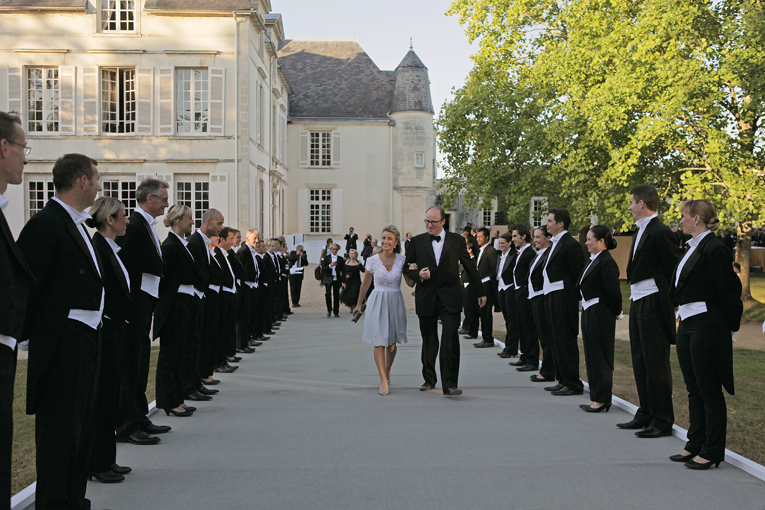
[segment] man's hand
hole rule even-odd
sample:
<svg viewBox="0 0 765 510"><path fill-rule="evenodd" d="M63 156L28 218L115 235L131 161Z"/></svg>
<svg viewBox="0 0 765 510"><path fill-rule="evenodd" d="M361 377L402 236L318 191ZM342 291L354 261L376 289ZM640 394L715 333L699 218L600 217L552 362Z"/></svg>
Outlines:
<svg viewBox="0 0 765 510"><path fill-rule="evenodd" d="M423 280L428 280L430 277L430 272L428 267L421 269L419 272L419 277Z"/></svg>
<svg viewBox="0 0 765 510"><path fill-rule="evenodd" d="M485 306L487 301L487 297L485 296L483 297L479 297L478 300L479 307L483 307Z"/></svg>

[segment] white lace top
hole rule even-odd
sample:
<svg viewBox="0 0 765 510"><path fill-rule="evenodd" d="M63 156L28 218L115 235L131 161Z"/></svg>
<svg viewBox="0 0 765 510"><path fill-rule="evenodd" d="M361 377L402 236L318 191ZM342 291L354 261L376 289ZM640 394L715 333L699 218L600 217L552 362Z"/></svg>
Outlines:
<svg viewBox="0 0 765 510"><path fill-rule="evenodd" d="M401 254L396 254L392 269L388 271L380 259L379 255L375 255L369 258L365 269L369 271L374 275L374 290L381 291L392 291L401 292L401 286L402 271L406 257Z"/></svg>

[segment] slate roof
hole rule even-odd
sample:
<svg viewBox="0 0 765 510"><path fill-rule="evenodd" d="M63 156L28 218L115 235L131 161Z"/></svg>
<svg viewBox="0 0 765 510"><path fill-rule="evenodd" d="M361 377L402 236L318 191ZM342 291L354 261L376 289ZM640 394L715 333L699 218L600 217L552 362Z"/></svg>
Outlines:
<svg viewBox="0 0 765 510"><path fill-rule="evenodd" d="M279 44L278 59L283 71L294 93L290 98L290 117L309 117L386 119L391 105L393 89L390 72L381 71L356 41L326 41L284 40Z"/></svg>
<svg viewBox="0 0 765 510"><path fill-rule="evenodd" d="M213 11L236 10L250 10L252 6L250 0L146 0L144 9L151 10L186 10L203 11L208 10Z"/></svg>
<svg viewBox="0 0 765 510"><path fill-rule="evenodd" d="M427 69L427 68L412 49L410 49L396 69L407 67L415 67Z"/></svg>
<svg viewBox="0 0 765 510"><path fill-rule="evenodd" d="M0 8L8 9L9 8L16 8L21 9L25 8L42 9L85 9L87 5L87 0L0 0Z"/></svg>

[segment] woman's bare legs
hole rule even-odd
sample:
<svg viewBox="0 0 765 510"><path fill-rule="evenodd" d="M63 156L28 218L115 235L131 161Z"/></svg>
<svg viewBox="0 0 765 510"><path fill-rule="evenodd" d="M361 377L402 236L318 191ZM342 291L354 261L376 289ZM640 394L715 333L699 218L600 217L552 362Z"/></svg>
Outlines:
<svg viewBox="0 0 765 510"><path fill-rule="evenodd" d="M382 346L374 346L374 358L376 367L377 367L380 378L380 393L384 392L387 393L388 389L386 366L386 347Z"/></svg>
<svg viewBox="0 0 765 510"><path fill-rule="evenodd" d="M387 381L391 381L391 368L393 363L396 356L397 350L396 343L386 348L386 355L385 372Z"/></svg>

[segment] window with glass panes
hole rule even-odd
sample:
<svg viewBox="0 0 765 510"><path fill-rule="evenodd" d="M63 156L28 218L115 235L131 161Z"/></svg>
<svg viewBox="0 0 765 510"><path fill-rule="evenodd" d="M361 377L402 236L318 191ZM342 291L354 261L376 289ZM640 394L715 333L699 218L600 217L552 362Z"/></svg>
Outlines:
<svg viewBox="0 0 765 510"><path fill-rule="evenodd" d="M544 220L543 216L547 209L547 201L545 197L532 197L530 205L530 222L531 226L535 228L543 225Z"/></svg>
<svg viewBox="0 0 765 510"><path fill-rule="evenodd" d="M425 165L424 160L424 152L415 152L415 167L418 168L424 168Z"/></svg>
<svg viewBox="0 0 765 510"><path fill-rule="evenodd" d="M27 132L42 133L52 133L59 132L59 96L60 90L59 85L59 68L28 67L26 71L27 85Z"/></svg>
<svg viewBox="0 0 765 510"><path fill-rule="evenodd" d="M309 196L309 229L311 233L331 233L331 189L311 189Z"/></svg>
<svg viewBox="0 0 765 510"><path fill-rule="evenodd" d="M176 132L180 134L185 133L208 133L209 110L208 69L203 67L198 69L176 69Z"/></svg>
<svg viewBox="0 0 765 510"><path fill-rule="evenodd" d="M101 0L100 16L101 26L101 31L106 32L114 32L135 31L135 0Z"/></svg>
<svg viewBox="0 0 765 510"><path fill-rule="evenodd" d="M110 176L106 176L102 174L101 181L103 196L108 196L120 200L125 206L127 216L130 216L136 207L136 192L137 184L134 177L125 179L115 179Z"/></svg>
<svg viewBox="0 0 765 510"><path fill-rule="evenodd" d="M27 174L25 178L27 189L27 203L28 219L32 217L43 208L48 201L53 198L55 191L52 178L48 176L44 177L38 177Z"/></svg>
<svg viewBox="0 0 765 510"><path fill-rule="evenodd" d="M134 133L136 117L136 92L135 69L129 68L101 68L101 103L102 133Z"/></svg>
<svg viewBox="0 0 765 510"><path fill-rule="evenodd" d="M483 226L484 226L488 227L492 225L492 210L490 209L483 209L482 214L483 222Z"/></svg>
<svg viewBox="0 0 765 510"><path fill-rule="evenodd" d="M310 166L315 167L331 167L331 132L310 132L310 145L309 150Z"/></svg>
<svg viewBox="0 0 765 510"><path fill-rule="evenodd" d="M209 199L209 175L190 175L188 176L177 176L175 180L176 196L175 203L188 206L192 209L193 216L196 228L201 227L203 213L210 208Z"/></svg>

